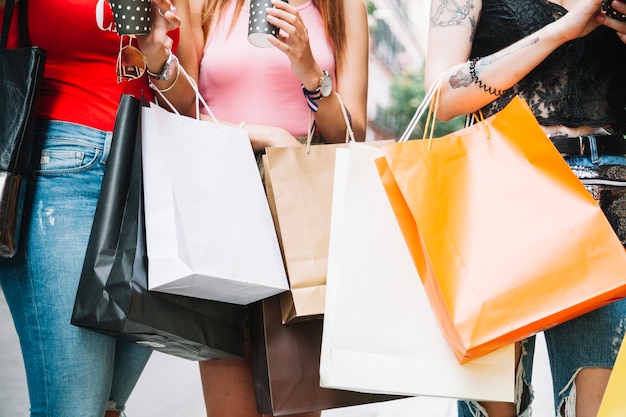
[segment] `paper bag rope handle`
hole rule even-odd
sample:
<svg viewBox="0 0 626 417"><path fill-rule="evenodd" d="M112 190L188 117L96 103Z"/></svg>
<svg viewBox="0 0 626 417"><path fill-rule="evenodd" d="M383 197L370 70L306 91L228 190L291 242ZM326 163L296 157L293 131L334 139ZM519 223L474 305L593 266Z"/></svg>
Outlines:
<svg viewBox="0 0 626 417"><path fill-rule="evenodd" d="M188 74L179 62L179 69L186 78L194 91L196 96L195 105L196 103L196 119L200 119L200 110L199 105L201 103L216 124L220 124L217 119L200 93L196 82ZM344 120L346 123L346 138L344 142L355 141L353 132L345 106L339 94L334 92L338 99ZM315 128L312 118L312 111L309 109L309 117L307 139L307 154L309 153L313 135ZM153 90L157 92L161 98L172 110L175 114L180 115L178 111L158 88L153 88Z"/></svg>
<svg viewBox="0 0 626 417"><path fill-rule="evenodd" d="M183 74L188 81L195 93L196 97L195 103L196 107L196 119L199 120L200 118L200 102L207 112L216 124L220 124L215 116L204 99L199 92L197 84L193 78L187 73L182 65L178 62L179 69ZM160 97L172 110L175 114L180 115L179 111L177 110L165 96L163 92L157 88L150 82L152 89L157 92Z"/></svg>
<svg viewBox="0 0 626 417"><path fill-rule="evenodd" d="M343 117L346 124L346 132L345 143L349 143L351 141L355 141L354 135L350 121L348 115L347 110L340 96L337 92L332 93L338 98ZM307 154L310 152L310 148L315 127L312 117L313 112L309 109L307 140L306 144L307 148L306 152Z"/></svg>
<svg viewBox="0 0 626 417"><path fill-rule="evenodd" d="M442 80L444 74L441 74L435 81L416 110L414 115L409 123L407 128L398 140L398 142L404 142L409 140L411 134L415 129L419 121L423 116L427 108L429 109L422 139L426 139L427 132L429 132L429 149L434 132L434 128L436 117L436 112L438 107L440 94L440 87ZM466 127L476 121L480 123L484 120L483 114L481 110L476 111L466 120ZM490 137L488 127L484 125L488 139L489 135Z"/></svg>
<svg viewBox="0 0 626 417"><path fill-rule="evenodd" d="M444 74L440 74L436 79L417 108L412 118L404 132L397 141L400 142L404 142L408 140L422 118L427 108L429 108L429 112L427 117L426 124L424 131L424 135L423 140L426 136L426 133L429 129L430 125L430 135L431 139L434 131L434 121L436 114L436 107L439 101L440 86ZM435 104L435 110L433 111L431 104Z"/></svg>

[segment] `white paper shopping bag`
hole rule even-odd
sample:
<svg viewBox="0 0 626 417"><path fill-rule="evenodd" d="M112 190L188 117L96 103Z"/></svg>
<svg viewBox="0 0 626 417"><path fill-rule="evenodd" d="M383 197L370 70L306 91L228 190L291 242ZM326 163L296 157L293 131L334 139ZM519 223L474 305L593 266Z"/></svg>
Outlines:
<svg viewBox="0 0 626 417"><path fill-rule="evenodd" d="M514 349L512 345L460 366L442 332L431 308L373 161L383 155L379 148L351 142L350 148L337 150L333 195L325 315L323 331L320 369L321 387L376 393L434 396L511 402L514 398Z"/></svg>
<svg viewBox="0 0 626 417"><path fill-rule="evenodd" d="M243 130L207 121L203 121L171 113L156 105L142 108L142 142L149 286L150 290L240 304L247 304L288 290L288 284L274 225L249 139Z"/></svg>

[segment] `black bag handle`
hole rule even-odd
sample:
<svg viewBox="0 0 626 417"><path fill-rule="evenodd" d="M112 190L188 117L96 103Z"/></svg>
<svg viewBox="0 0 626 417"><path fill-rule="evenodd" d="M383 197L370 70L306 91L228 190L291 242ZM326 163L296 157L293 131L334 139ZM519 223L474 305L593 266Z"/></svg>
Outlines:
<svg viewBox="0 0 626 417"><path fill-rule="evenodd" d="M20 0L18 5L19 9L19 20L18 24L19 34L19 42L21 48L26 47L30 45L27 23L27 0ZM15 1L16 0L6 0L6 6L5 4L2 32L0 39L0 49L6 49L8 37Z"/></svg>

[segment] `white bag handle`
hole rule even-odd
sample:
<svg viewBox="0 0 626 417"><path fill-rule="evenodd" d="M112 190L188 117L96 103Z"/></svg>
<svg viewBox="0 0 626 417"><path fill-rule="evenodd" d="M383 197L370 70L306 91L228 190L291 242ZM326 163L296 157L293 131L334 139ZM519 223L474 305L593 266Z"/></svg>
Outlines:
<svg viewBox="0 0 626 417"><path fill-rule="evenodd" d="M440 90L441 81L444 75L443 73L438 76L431 87L427 92L424 98L421 102L403 134L401 136L398 140L398 142L403 142L407 141L421 119L426 110L433 101L433 98ZM431 106L424 133L425 137L429 125L431 125L431 139L434 126L434 121L436 117L436 108L434 113ZM437 95L437 99L434 101L436 106L438 103L438 93Z"/></svg>
<svg viewBox="0 0 626 417"><path fill-rule="evenodd" d="M196 95L196 119L200 120L200 109L199 104L201 102L208 113L216 124L220 124L217 119L200 93L196 82L188 74L178 60L178 70L181 71L188 81ZM344 142L355 141L354 135L347 112L347 110L339 94L335 92L334 94L336 95L339 101L343 117L346 124L346 138ZM315 126L312 120L312 112L309 108L309 117L307 139L307 154L309 153ZM161 98L172 110L175 114L180 115L178 111L158 88L150 81L150 87L157 92Z"/></svg>
<svg viewBox="0 0 626 417"><path fill-rule="evenodd" d="M339 101L343 117L346 124L346 134L345 143L349 143L351 141L355 141L354 135L350 121L349 116L348 118L347 110L342 100L340 95L336 92L334 92ZM307 139L307 144L306 142L307 149L306 153L309 154L313 135L315 129L315 125L312 119L312 110L309 109L309 113Z"/></svg>
<svg viewBox="0 0 626 417"><path fill-rule="evenodd" d="M436 113L439 102L440 87L444 73L436 78L436 79L431 87L418 107L406 130L399 139L398 142L403 142L407 141L425 112L426 108L430 105L424 129L424 134L422 139L426 139L427 132L429 132L429 141L433 139L434 128L436 117ZM478 110L466 117L465 127L475 123L482 123L484 120L482 110ZM486 137L489 138L490 134L488 126L483 124L486 133ZM430 141L429 148L430 150Z"/></svg>
<svg viewBox="0 0 626 417"><path fill-rule="evenodd" d="M199 120L200 118L200 101L207 112L216 124L220 124L217 119L200 93L197 84L193 78L188 74L177 59L178 70L182 72L185 77L188 81L195 93L196 97L195 103L196 105L196 119ZM163 92L159 89L150 81L149 84L152 89L157 92L160 97L170 108L175 114L180 115L179 111L177 110L165 96Z"/></svg>

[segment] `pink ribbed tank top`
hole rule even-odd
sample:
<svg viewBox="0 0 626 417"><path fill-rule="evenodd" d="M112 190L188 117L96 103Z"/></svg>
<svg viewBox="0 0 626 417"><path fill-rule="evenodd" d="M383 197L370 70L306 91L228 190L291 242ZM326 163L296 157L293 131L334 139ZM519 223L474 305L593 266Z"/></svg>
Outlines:
<svg viewBox="0 0 626 417"><path fill-rule="evenodd" d="M295 136L306 136L308 123L308 107L302 92L300 80L292 73L290 62L286 55L276 48L261 48L251 45L247 39L249 12L245 6L242 10L238 20L229 34L229 29L234 11L234 1L213 30L205 47L200 65L199 80L199 89L217 119L237 123L244 121L251 123L282 127ZM332 49L326 37L319 12L311 0L297 8L308 29L311 49L315 59L322 69L328 70L335 82L335 68Z"/></svg>

